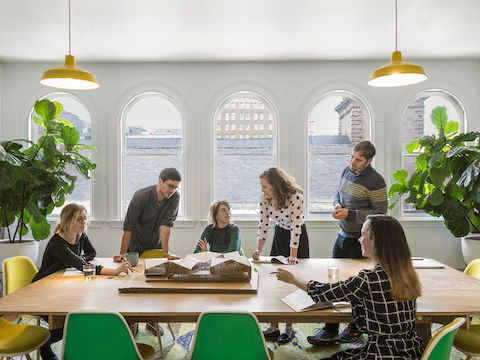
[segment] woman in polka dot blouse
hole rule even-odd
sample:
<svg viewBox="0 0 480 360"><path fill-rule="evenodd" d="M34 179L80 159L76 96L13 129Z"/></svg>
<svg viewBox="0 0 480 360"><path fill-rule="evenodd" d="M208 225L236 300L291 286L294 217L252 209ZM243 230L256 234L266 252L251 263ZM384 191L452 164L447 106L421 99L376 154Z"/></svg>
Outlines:
<svg viewBox="0 0 480 360"><path fill-rule="evenodd" d="M260 176L260 183L262 190L262 196L260 200L260 216L257 240L257 249L253 254L253 259L258 260L268 235L269 220L272 219L275 223L275 230L272 247L270 253L271 256L284 255L290 264L298 264L297 258L309 258L309 253L308 236L304 222L303 211L303 192L295 182L292 177L280 169L274 167L263 172ZM294 333L291 324L287 324L284 332L281 335L278 328L278 323L271 323L264 331L265 337L269 339L276 339L280 343L286 343L292 340Z"/></svg>

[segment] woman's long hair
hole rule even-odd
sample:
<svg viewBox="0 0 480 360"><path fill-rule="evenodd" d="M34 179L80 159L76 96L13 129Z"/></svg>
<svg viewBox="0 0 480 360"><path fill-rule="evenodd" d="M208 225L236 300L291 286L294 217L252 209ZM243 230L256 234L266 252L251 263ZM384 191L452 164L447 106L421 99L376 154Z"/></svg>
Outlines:
<svg viewBox="0 0 480 360"><path fill-rule="evenodd" d="M267 202L273 206L278 209L284 208L286 205L286 199L288 196L297 192L303 194L303 190L296 184L294 178L280 169L281 168L273 167L265 171L260 175L260 179L264 179L272 186L273 190L273 199L267 199Z"/></svg>
<svg viewBox="0 0 480 360"><path fill-rule="evenodd" d="M215 228L217 225L217 221L216 217L218 213L220 206L224 205L225 206L230 210L230 206L228 202L226 201L221 200L213 203L210 207L208 220L209 224L212 224Z"/></svg>
<svg viewBox="0 0 480 360"><path fill-rule="evenodd" d="M67 204L69 205L64 206L61 212L60 217L60 222L56 226L54 232L55 234L65 232L70 230L74 224L78 217L81 211L85 211L87 214L86 208L82 206L74 203Z"/></svg>
<svg viewBox="0 0 480 360"><path fill-rule="evenodd" d="M368 223L366 231L373 241L373 256L381 265L388 275L390 281L392 298L397 301L405 301L415 299L421 295L421 285L416 272L411 261L411 252L406 239L404 231L400 223L393 217L386 215L372 215L367 218Z"/></svg>

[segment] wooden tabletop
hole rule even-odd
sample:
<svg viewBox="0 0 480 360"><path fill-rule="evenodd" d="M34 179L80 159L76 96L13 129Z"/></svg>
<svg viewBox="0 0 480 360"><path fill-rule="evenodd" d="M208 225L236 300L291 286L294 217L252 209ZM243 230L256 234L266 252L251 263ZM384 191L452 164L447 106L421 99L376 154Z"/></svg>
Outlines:
<svg viewBox="0 0 480 360"><path fill-rule="evenodd" d="M358 273L359 270L374 266L369 260L343 259L303 259L296 265L280 265L267 263L253 264L259 277L257 294L175 294L171 293L153 294L120 294L118 289L144 282L143 265L142 261L134 268L135 272L127 276L97 276L92 280L84 280L83 275L63 276L63 270L36 282L14 293L0 299L0 314L16 314L49 315L61 319L70 311L80 309L107 309L117 311L132 320L195 321L202 311L216 309L240 309L252 311L262 321L321 322L325 321L342 322L351 320L350 309L338 311L331 309L297 313L279 300L295 290L295 286L278 281L272 272L282 266L307 279L313 279L327 283L327 264L334 262L338 263L340 270L340 279L345 279ZM480 314L480 281L446 266L442 269L417 269L423 288L423 296L417 300L417 317L429 321L460 315ZM110 267L115 266L110 259L100 258L97 262ZM190 284L181 283L186 287Z"/></svg>

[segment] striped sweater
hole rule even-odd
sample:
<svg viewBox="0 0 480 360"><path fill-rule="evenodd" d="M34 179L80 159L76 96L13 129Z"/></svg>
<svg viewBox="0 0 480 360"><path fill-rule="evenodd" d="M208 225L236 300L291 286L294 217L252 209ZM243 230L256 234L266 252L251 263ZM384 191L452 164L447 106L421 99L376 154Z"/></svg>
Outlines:
<svg viewBox="0 0 480 360"><path fill-rule="evenodd" d="M369 165L360 174L356 174L347 166L341 176L340 184L336 193L333 204L335 207L338 203L344 208L348 209L348 214L347 218L339 222L341 228L339 234L345 237L359 237L361 232L361 228L368 215L375 214L386 214L388 205L387 188L384 179L374 168Z"/></svg>

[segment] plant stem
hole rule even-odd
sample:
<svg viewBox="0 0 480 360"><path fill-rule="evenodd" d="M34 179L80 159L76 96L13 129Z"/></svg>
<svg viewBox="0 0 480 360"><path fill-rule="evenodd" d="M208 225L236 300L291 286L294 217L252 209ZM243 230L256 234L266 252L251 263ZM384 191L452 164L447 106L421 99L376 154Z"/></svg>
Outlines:
<svg viewBox="0 0 480 360"><path fill-rule="evenodd" d="M480 232L480 229L476 226L475 225L467 215L466 217L469 222L476 230L476 232Z"/></svg>
<svg viewBox="0 0 480 360"><path fill-rule="evenodd" d="M7 226L7 230L10 244L12 241L13 243L13 239L11 237L10 229L8 225ZM8 221L6 211L4 211L5 223L8 224Z"/></svg>

